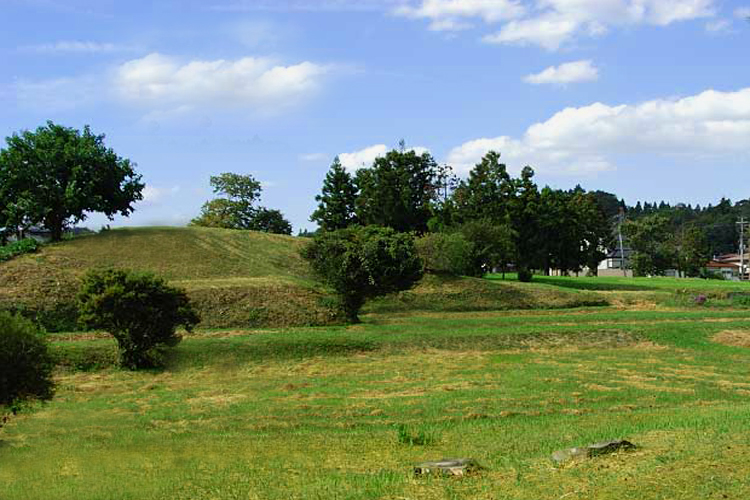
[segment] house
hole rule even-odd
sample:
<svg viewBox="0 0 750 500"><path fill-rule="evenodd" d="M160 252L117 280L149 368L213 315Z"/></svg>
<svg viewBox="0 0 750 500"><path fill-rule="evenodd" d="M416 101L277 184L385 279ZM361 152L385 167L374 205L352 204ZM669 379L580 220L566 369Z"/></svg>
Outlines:
<svg viewBox="0 0 750 500"><path fill-rule="evenodd" d="M717 274L723 276L725 280L739 281L740 271L739 273L740 266L738 263L730 262L722 262L717 260L713 260L706 264L705 268L707 272Z"/></svg>
<svg viewBox="0 0 750 500"><path fill-rule="evenodd" d="M718 267L719 264L730 266L729 265L736 267L736 276L734 279L740 279L740 274L743 275L742 279L747 279L750 268L750 254L745 254L744 257L736 253L732 253L728 254L724 254L716 257L712 260L713 267L706 266L708 270L712 269L732 269L729 267Z"/></svg>
<svg viewBox="0 0 750 500"><path fill-rule="evenodd" d="M619 248L609 251L606 255L605 259L601 261L597 267L597 274L600 276L623 276L632 277L632 270L630 270L630 257L632 252L630 248L624 246L622 253L621 253Z"/></svg>

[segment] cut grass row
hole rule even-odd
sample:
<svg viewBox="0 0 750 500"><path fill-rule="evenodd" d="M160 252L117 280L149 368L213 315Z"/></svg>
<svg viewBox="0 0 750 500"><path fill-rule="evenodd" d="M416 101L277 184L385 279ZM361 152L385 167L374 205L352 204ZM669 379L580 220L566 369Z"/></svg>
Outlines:
<svg viewBox="0 0 750 500"><path fill-rule="evenodd" d="M712 336L726 329L747 330L747 311L644 311L578 310L525 313L370 315L362 326L244 331L207 331L183 340L168 371L135 374L111 369L88 372L62 372L58 397L53 402L11 421L0 437L0 489L3 499L247 499L398 499L496 499L581 498L592 499L747 498L750 492L748 456L750 437L750 350L715 343ZM610 438L628 438L640 446L637 451L557 468L547 458L553 450ZM479 476L461 479L418 479L410 475L410 464L446 456L472 456L489 469ZM436 437L429 446L409 446L398 441L400 425ZM56 342L58 350L107 347L109 340Z"/></svg>

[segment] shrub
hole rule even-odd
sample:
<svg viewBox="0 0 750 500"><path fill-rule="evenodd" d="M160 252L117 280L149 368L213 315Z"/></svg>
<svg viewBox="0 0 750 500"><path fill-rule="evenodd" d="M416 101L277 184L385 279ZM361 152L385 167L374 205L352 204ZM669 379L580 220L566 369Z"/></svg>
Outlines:
<svg viewBox="0 0 750 500"><path fill-rule="evenodd" d="M355 227L322 233L303 249L302 256L309 261L315 273L336 292L340 302L340 307L348 320L355 323L359 321L358 313L365 301L370 298L397 291L409 289L422 277L422 262L417 253L413 237L409 234L399 233L389 228L369 226L365 227Z"/></svg>
<svg viewBox="0 0 750 500"><path fill-rule="evenodd" d="M39 247L39 243L33 238L26 238L0 247L0 262L6 261L23 254L35 252Z"/></svg>
<svg viewBox="0 0 750 500"><path fill-rule="evenodd" d="M200 320L184 291L170 286L162 279L149 274L143 274L122 270L109 269L92 271L85 277L78 297L80 320L86 327L102 329L112 334L117 341L121 365L131 370L162 366L167 348L176 346L182 338L176 334L176 328L182 324L189 332Z"/></svg>
<svg viewBox="0 0 750 500"><path fill-rule="evenodd" d="M522 268L518 270L518 280L521 282L531 282L533 277L533 274L531 270L523 268Z"/></svg>
<svg viewBox="0 0 750 500"><path fill-rule="evenodd" d="M48 399L52 397L54 386L52 379L52 374L54 363L46 342L37 328L32 322L17 315L13 315L7 312L0 312L0 406L7 406L23 400L36 398L41 399Z"/></svg>
<svg viewBox="0 0 750 500"><path fill-rule="evenodd" d="M472 244L471 269L470 275L480 277L498 267L504 268L513 261L516 254L516 247L514 241L516 234L508 224L498 224L488 218L470 221L464 224L459 228L466 240Z"/></svg>
<svg viewBox="0 0 750 500"><path fill-rule="evenodd" d="M472 271L473 244L466 239L461 233L430 233L417 238L415 242L418 254L424 262L424 266L427 271L460 275L471 275Z"/></svg>

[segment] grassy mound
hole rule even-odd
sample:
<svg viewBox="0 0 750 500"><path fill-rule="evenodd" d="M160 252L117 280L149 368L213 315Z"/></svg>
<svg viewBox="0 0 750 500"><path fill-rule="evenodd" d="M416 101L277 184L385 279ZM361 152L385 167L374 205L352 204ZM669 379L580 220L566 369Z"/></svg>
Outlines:
<svg viewBox="0 0 750 500"><path fill-rule="evenodd" d="M262 233L202 228L178 228L155 227L113 230L43 247L37 254L20 257L0 265L0 309L16 310L35 318L47 328L54 331L77 329L74 299L82 275L91 268L118 267L150 272L166 278L173 284L186 289L203 317L202 328L317 325L335 322L337 317L330 307L330 299L315 283L298 251L304 241L292 237Z"/></svg>
<svg viewBox="0 0 750 500"><path fill-rule="evenodd" d="M414 289L387 296L368 303L363 310L367 313L381 313L415 311L443 311L448 312L529 309L551 309L607 305L607 301L596 294L535 283L525 283L506 281L491 281L483 279L445 275L427 274Z"/></svg>
<svg viewBox="0 0 750 500"><path fill-rule="evenodd" d="M304 239L256 232L201 228L148 227L112 230L42 247L38 253L18 257L0 264L0 309L10 309L34 318L51 331L72 331L77 329L75 299L81 276L91 268L117 267L152 272L187 290L203 319L200 328L242 328L329 325L340 321L331 296L316 281L299 253ZM391 313L415 310L428 311L475 311L521 309L545 309L605 305L601 294L540 283L525 283L427 275L415 289L379 299L368 304L363 312Z"/></svg>

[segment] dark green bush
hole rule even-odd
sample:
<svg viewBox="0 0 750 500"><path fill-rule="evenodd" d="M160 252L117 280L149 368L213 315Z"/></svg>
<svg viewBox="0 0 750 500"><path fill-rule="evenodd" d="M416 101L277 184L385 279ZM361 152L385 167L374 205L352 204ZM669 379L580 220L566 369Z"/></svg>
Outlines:
<svg viewBox="0 0 750 500"><path fill-rule="evenodd" d="M519 282L531 282L533 277L533 274L531 270L527 269L519 269L517 273Z"/></svg>
<svg viewBox="0 0 750 500"><path fill-rule="evenodd" d="M365 301L370 298L410 288L422 277L423 264L416 251L413 236L387 228L374 226L356 227L321 233L308 245L302 250L303 257L309 261L316 274L335 291L340 301L340 306L347 319L352 322L359 322L358 313Z"/></svg>
<svg viewBox="0 0 750 500"><path fill-rule="evenodd" d="M48 399L52 397L54 388L52 377L54 363L46 342L41 333L33 323L17 315L13 315L7 312L0 312L0 406L7 406L19 401L30 399Z"/></svg>
<svg viewBox="0 0 750 500"><path fill-rule="evenodd" d="M473 244L466 239L462 233L455 233L429 233L417 238L415 242L418 253L424 263L425 270L437 273L446 273L456 275L473 275Z"/></svg>
<svg viewBox="0 0 750 500"><path fill-rule="evenodd" d="M14 242L0 247L0 262L9 260L19 255L35 252L39 247L39 243L33 238L27 238Z"/></svg>
<svg viewBox="0 0 750 500"><path fill-rule="evenodd" d="M490 219L485 218L466 222L460 228L461 233L472 246L471 263L470 275L480 277L496 268L505 268L509 263L513 262L517 253L514 241L516 234L508 224L499 224Z"/></svg>
<svg viewBox="0 0 750 500"><path fill-rule="evenodd" d="M170 286L162 279L149 274L144 274L123 270L108 269L91 271L86 275L78 298L81 323L86 327L101 329L111 333L117 341L121 366L131 369L149 368L163 365L167 349L178 344L182 338L175 331L180 324L190 331L200 320L184 291Z"/></svg>

